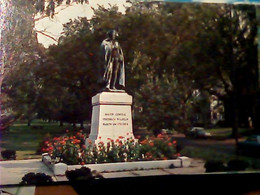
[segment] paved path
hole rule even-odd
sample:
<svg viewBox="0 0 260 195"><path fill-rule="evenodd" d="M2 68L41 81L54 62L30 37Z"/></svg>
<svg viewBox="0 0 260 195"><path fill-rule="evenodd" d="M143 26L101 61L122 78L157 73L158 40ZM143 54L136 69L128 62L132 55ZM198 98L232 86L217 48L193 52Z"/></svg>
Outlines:
<svg viewBox="0 0 260 195"><path fill-rule="evenodd" d="M42 163L41 159L34 159L32 160L21 160L5 161L1 161L0 164L0 183L1 185L12 184L18 184L22 181L22 177L26 174L30 172L39 173L44 173L48 175L53 176L53 174L49 168Z"/></svg>
<svg viewBox="0 0 260 195"><path fill-rule="evenodd" d="M54 176L53 172L46 166L42 163L41 159L35 159L31 160L26 160L4 161L0 161L0 184L3 185L14 184L18 184L22 181L22 177L26 174L30 172L39 173L44 173L51 176L56 181L67 181L67 178L64 176ZM191 166L187 168L162 169L143 170L127 171L115 172L101 173L104 178L112 178L125 177L148 176L160 175L181 174L186 174L205 173L204 164L203 160L192 159Z"/></svg>
<svg viewBox="0 0 260 195"><path fill-rule="evenodd" d="M44 173L53 177L54 181L67 181L66 176L54 176L52 172L41 162L41 159L36 159L32 160L27 160L5 161L0 161L0 179L1 185L0 190L9 193L0 193L2 195L6 194L25 195L46 195L44 194L52 195L56 195L60 194L65 195L77 195L75 189L70 185L66 185L66 183L56 186L7 186L7 184L17 184L21 182L23 176L27 173L31 172L40 173ZM133 177L150 176L154 176L181 175L189 175L196 174L197 177L200 173L204 176L205 171L204 167L204 162L199 159L191 159L191 163L190 167L186 168L162 169L141 170L116 172L100 173L106 178L114 178ZM152 184L152 180L149 180ZM200 188L196 188L197 190Z"/></svg>

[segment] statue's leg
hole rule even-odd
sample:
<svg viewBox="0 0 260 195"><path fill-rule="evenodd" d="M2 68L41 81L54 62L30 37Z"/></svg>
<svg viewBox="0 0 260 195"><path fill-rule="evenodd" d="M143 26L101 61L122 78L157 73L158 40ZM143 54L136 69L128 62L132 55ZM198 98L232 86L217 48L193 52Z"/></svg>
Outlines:
<svg viewBox="0 0 260 195"><path fill-rule="evenodd" d="M110 89L110 86L112 78L113 65L111 65L108 67L107 73L106 88L106 89ZM113 64L113 62L111 63Z"/></svg>
<svg viewBox="0 0 260 195"><path fill-rule="evenodd" d="M113 77L112 89L116 89L116 85L118 74L119 68L119 64L118 60L114 60L113 67L113 74L112 79Z"/></svg>

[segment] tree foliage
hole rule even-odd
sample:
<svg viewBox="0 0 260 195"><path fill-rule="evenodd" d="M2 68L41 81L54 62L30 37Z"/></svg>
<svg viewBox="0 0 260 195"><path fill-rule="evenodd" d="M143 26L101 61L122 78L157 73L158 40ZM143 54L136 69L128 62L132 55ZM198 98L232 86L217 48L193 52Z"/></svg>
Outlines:
<svg viewBox="0 0 260 195"><path fill-rule="evenodd" d="M101 41L105 38L107 30L116 29L119 33L119 41L123 49L126 65L127 92L134 96L134 121L137 126L143 125L152 130L156 130L164 128L175 128L182 131L195 120L194 115L198 106L203 104L207 109L210 103L203 98L197 99L193 91L197 91L206 96L215 95L227 102L235 95L234 85L240 93L246 88L245 95L253 93L256 88L255 81L249 81L248 77L257 77L256 69L257 63L254 53L256 48L255 38L256 36L254 8L246 5L232 6L217 4L181 4L157 3L156 7L143 3L134 3L127 9L125 14L118 12L118 7L112 5L108 10L101 6L94 11L94 17L89 20L81 18L71 21L64 25L64 32L57 45L53 45L46 52L39 49L41 58L27 64L35 64L29 69L33 71L30 87L24 89L24 95L35 88L35 112L39 117L44 118L74 122L80 122L90 118L91 106L91 97L99 91L98 81L100 64L99 57L99 48ZM245 118L250 114L249 110ZM246 72L246 76L242 75Z"/></svg>

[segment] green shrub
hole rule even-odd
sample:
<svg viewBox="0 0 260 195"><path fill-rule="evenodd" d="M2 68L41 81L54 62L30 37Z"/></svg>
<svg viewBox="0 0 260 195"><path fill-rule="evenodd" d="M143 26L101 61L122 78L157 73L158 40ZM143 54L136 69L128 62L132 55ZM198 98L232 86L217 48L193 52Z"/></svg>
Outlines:
<svg viewBox="0 0 260 195"><path fill-rule="evenodd" d="M88 147L84 146L86 137L82 132L78 132L75 136L71 135L71 136L66 135L59 137L55 137L49 140L45 141L41 150L44 153L48 152L54 163L63 162L70 165L73 164L80 164L82 165L87 164L104 163L133 161L148 160L158 160L175 159L180 155L176 151L176 141L171 138L160 134L156 137L148 137L140 142L140 143L135 140L131 138L124 139L124 136L119 136L117 140L108 139L106 144L101 141L97 144L92 144L90 140Z"/></svg>
<svg viewBox="0 0 260 195"><path fill-rule="evenodd" d="M226 171L226 167L225 167L223 162L221 161L210 160L206 162L204 166L206 168L206 172L221 172Z"/></svg>
<svg viewBox="0 0 260 195"><path fill-rule="evenodd" d="M44 184L53 182L53 178L52 180L51 176L47 175L44 173L36 173L36 174L32 172L25 174L24 177L23 176L22 180L21 184L30 184L28 185L37 184Z"/></svg>
<svg viewBox="0 0 260 195"><path fill-rule="evenodd" d="M66 171L65 174L67 178L69 181L82 180L92 180L96 178L103 178L103 176L95 171L91 172L91 169L90 169L86 167L82 167L79 169L72 170L70 171Z"/></svg>
<svg viewBox="0 0 260 195"><path fill-rule="evenodd" d="M248 162L244 160L234 159L235 160L230 160L227 164L227 170L230 171L242 171L247 170L245 169L249 167L249 163Z"/></svg>
<svg viewBox="0 0 260 195"><path fill-rule="evenodd" d="M1 151L1 154L4 160L16 160L16 151L14 150L3 150L5 151Z"/></svg>

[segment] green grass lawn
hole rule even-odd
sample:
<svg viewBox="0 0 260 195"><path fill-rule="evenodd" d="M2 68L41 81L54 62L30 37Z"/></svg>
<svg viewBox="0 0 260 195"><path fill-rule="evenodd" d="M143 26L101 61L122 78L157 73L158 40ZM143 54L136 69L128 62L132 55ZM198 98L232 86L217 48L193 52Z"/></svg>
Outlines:
<svg viewBox="0 0 260 195"><path fill-rule="evenodd" d="M214 136L218 138L230 138L232 134L232 128L230 127L226 128L220 128L206 129L206 131L211 133L213 137ZM247 128L239 128L238 131L240 136L247 136L255 133L255 130Z"/></svg>
<svg viewBox="0 0 260 195"><path fill-rule="evenodd" d="M203 159L205 162L210 160L221 161L224 163L228 163L228 161L236 159L244 160L248 162L249 164L248 171L260 171L260 159L258 158L249 157L245 156L239 156L239 155L223 153L213 149L209 148L199 148L191 146L185 146L181 152L182 155L192 157L190 158L194 158Z"/></svg>
<svg viewBox="0 0 260 195"><path fill-rule="evenodd" d="M27 124L21 122L17 122L12 126L10 128L9 132L0 132L0 150L10 149L11 150L15 150L17 155L17 159L29 159L38 158L42 157L40 155L36 155L36 151L39 145L39 144L47 135L52 136L56 136L61 135L65 133L66 129L69 129L70 131L80 129L78 128L74 128L70 126L66 125L62 127L59 126L59 123L50 123L38 120L35 120L31 125L31 127L28 127Z"/></svg>

